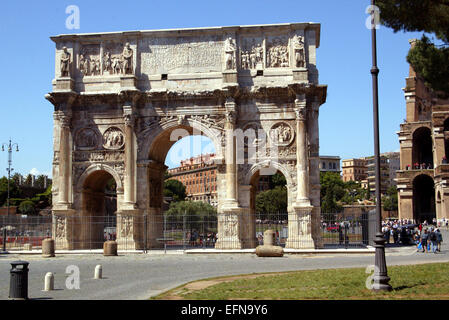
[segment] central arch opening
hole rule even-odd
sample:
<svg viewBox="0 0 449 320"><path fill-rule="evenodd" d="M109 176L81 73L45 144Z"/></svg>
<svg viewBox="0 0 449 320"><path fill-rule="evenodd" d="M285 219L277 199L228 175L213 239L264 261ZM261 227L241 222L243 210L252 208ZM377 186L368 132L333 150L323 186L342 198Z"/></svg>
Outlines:
<svg viewBox="0 0 449 320"><path fill-rule="evenodd" d="M434 183L433 179L429 176L424 174L416 177L413 181L413 210L414 218L417 223L421 223L425 221L429 223L436 217L435 204L435 190Z"/></svg>
<svg viewBox="0 0 449 320"><path fill-rule="evenodd" d="M152 144L149 157L157 164L149 167L150 211L155 216L157 229L153 245L170 249L207 248L213 248L216 240L217 226L218 184L218 169L215 161L217 154L214 141L206 134L185 126L177 126L158 135Z"/></svg>

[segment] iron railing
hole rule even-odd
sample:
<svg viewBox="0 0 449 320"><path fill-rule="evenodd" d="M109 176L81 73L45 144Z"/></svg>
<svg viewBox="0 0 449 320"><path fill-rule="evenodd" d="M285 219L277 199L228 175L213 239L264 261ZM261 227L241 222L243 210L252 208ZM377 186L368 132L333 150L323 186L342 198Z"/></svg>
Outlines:
<svg viewBox="0 0 449 320"><path fill-rule="evenodd" d="M244 216L204 214L169 216L165 215L155 216L107 216L67 217L62 220L51 216L28 217L12 216L0 216L0 226L7 229L6 250L23 250L25 244L31 244L34 249L40 249L43 239L50 237L54 239L56 250L66 249L71 250L81 249L85 250L102 249L104 241L111 240L117 241L120 250L149 250L159 248L185 250L189 249L208 248L234 249L241 248L253 248L263 244L263 235L266 230L274 230L276 235L276 245L291 248L308 248L313 247L325 249L330 248L361 248L371 244L375 231L375 215L366 213L358 216L345 216L341 214L323 214L314 222L297 218L293 215L281 214L264 215L260 214ZM312 237L302 236L311 233ZM4 241L0 236L0 245Z"/></svg>

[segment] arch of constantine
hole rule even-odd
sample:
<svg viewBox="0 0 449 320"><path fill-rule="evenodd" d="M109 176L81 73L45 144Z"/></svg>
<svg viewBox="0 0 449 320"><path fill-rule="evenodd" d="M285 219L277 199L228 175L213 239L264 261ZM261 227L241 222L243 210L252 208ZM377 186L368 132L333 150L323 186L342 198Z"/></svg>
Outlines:
<svg viewBox="0 0 449 320"><path fill-rule="evenodd" d="M205 28L61 35L50 38L56 43L55 74L52 92L45 96L54 106L53 213L53 236L59 249L81 249L94 238L95 221L89 218L100 215L103 210L103 191L108 180L114 179L117 187L117 240L119 247L126 241L136 249L160 247L158 240L162 235L162 188L166 167L163 162L171 146L181 137L194 134L203 134L213 141L216 151L218 199L218 232L215 247L222 249L252 248L256 247L253 176L279 170L286 178L288 193L288 248L317 248L321 246L320 231L319 138L318 120L319 108L326 100L327 86L319 84L315 52L320 43L320 25L315 23L293 23L287 24Z"/></svg>

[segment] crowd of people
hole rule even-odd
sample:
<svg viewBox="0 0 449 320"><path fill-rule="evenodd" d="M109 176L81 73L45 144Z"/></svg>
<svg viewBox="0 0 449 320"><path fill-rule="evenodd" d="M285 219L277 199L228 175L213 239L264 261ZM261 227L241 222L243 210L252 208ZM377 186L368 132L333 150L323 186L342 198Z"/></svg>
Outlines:
<svg viewBox="0 0 449 320"><path fill-rule="evenodd" d="M205 234L204 233L200 233L196 230L191 231L193 232L188 232L186 236L187 239L189 239L189 245L195 247L212 247L214 246L216 241L217 241L217 234L213 232L209 232Z"/></svg>
<svg viewBox="0 0 449 320"><path fill-rule="evenodd" d="M443 218L442 220L438 221L434 218L430 224L426 221L419 224L414 224L413 221L406 219L387 221L382 221L382 234L383 232L387 245L392 239L394 244L410 244L411 240L416 246L418 252L431 252L436 253L441 251L441 244L443 239L440 228L444 227L449 228L449 220Z"/></svg>

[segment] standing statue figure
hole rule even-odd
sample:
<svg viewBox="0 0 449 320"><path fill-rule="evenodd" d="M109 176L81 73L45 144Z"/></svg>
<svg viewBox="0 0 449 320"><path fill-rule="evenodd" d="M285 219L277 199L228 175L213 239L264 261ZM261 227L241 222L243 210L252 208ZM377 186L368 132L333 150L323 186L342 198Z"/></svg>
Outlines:
<svg viewBox="0 0 449 320"><path fill-rule="evenodd" d="M235 68L235 52L236 48L232 38L230 37L226 39L225 46L226 65L225 69L228 70L236 69Z"/></svg>
<svg viewBox="0 0 449 320"><path fill-rule="evenodd" d="M110 52L106 52L104 55L103 62L103 72L107 71L108 72L110 71L111 67L111 61Z"/></svg>
<svg viewBox="0 0 449 320"><path fill-rule="evenodd" d="M305 67L305 63L304 44L304 38L301 36L297 36L297 34L294 38L294 45L295 61L296 67Z"/></svg>
<svg viewBox="0 0 449 320"><path fill-rule="evenodd" d="M132 65L133 50L131 48L129 43L126 43L123 50L122 57L122 73L125 74L133 74Z"/></svg>
<svg viewBox="0 0 449 320"><path fill-rule="evenodd" d="M60 60L60 67L61 77L68 77L69 75L70 58L70 54L67 49L64 45Z"/></svg>
<svg viewBox="0 0 449 320"><path fill-rule="evenodd" d="M79 59L79 69L84 76L85 74L85 76L89 74L89 60L86 58L85 58L83 54L80 54Z"/></svg>

